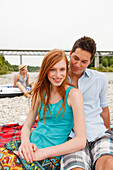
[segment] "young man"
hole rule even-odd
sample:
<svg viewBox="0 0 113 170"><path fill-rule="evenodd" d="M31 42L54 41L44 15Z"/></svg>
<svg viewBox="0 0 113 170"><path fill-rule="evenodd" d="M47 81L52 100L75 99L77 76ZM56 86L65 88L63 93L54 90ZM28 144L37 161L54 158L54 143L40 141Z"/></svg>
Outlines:
<svg viewBox="0 0 113 170"><path fill-rule="evenodd" d="M19 69L19 73L15 74L14 77L14 88L16 86L23 92L25 96L29 98L31 96L28 94L27 93L25 86L28 86L29 84L29 76L30 76L27 70L27 66L23 64L22 64L18 67Z"/></svg>
<svg viewBox="0 0 113 170"><path fill-rule="evenodd" d="M73 46L72 50L70 54L70 61L69 76L70 82L78 88L82 92L84 103L84 107L86 126L87 140L87 144L85 148L86 149L81 150L78 152L63 156L63 158L61 161L61 169L68 170L74 169L77 170L90 170L94 168L96 170L113 170L113 134L110 130L110 118L107 99L107 82L106 78L104 74L94 70L88 69L87 68L88 66L92 61L94 57L96 50L96 45L94 41L94 40L89 37L83 37L79 39L78 39ZM69 137L73 138L74 136L74 131L73 129Z"/></svg>

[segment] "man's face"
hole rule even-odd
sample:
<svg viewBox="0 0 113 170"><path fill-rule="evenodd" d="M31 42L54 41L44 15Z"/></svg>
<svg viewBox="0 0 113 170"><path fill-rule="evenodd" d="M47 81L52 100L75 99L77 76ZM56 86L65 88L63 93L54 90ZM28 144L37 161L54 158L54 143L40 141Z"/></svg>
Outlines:
<svg viewBox="0 0 113 170"><path fill-rule="evenodd" d="M25 67L21 69L21 72L25 74L26 72L27 74L27 67L25 65Z"/></svg>
<svg viewBox="0 0 113 170"><path fill-rule="evenodd" d="M91 53L85 50L80 49L82 48L78 48L74 51L76 52L71 53L70 56L70 69L72 74L79 75L81 76L82 75L84 71L88 66L91 62Z"/></svg>

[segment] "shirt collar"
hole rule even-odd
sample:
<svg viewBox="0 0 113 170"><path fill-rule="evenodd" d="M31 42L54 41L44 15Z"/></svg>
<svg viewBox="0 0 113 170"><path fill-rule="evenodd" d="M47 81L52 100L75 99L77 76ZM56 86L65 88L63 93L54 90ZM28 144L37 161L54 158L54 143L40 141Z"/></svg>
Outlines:
<svg viewBox="0 0 113 170"><path fill-rule="evenodd" d="M89 69L86 69L83 74L82 76L90 77L90 73ZM70 83L71 81L71 79L68 75L69 81Z"/></svg>
<svg viewBox="0 0 113 170"><path fill-rule="evenodd" d="M87 69L85 70L83 75L88 76L86 77L90 77L90 73L89 69Z"/></svg>

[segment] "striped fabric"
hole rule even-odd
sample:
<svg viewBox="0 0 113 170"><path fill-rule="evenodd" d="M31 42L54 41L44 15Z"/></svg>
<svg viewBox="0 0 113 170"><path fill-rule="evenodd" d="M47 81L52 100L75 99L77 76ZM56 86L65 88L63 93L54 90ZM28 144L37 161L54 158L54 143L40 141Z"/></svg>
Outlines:
<svg viewBox="0 0 113 170"><path fill-rule="evenodd" d="M92 170L93 167L97 159L103 155L112 155L113 157L113 131L109 131L109 130L102 135L93 142L87 142L85 149L79 151L75 153L69 154L62 157L61 162L61 166L60 170L70 170L77 167L81 168L85 170Z"/></svg>

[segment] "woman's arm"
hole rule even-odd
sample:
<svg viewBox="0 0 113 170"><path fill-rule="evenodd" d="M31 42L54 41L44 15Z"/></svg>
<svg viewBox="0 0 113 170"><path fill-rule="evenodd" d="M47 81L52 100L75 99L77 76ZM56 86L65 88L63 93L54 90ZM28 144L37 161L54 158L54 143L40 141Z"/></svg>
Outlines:
<svg viewBox="0 0 113 170"><path fill-rule="evenodd" d="M31 128L34 122L36 117L34 113L33 113L31 109L30 109L26 120L21 131L21 143L24 142L25 142L29 141L31 130Z"/></svg>
<svg viewBox="0 0 113 170"><path fill-rule="evenodd" d="M33 160L33 156L34 152L32 151L36 151L37 147L35 144L31 143L30 144L30 140L31 128L36 118L37 114L36 115L37 111L37 105L35 105L35 109L33 113L32 109L30 109L26 120L23 126L21 133L21 144L18 151L18 156L19 154L22 158L26 159L27 162L30 162L28 161L32 162Z"/></svg>
<svg viewBox="0 0 113 170"><path fill-rule="evenodd" d="M82 96L81 92L77 89L72 89L69 94L68 100L68 104L72 107L74 119L74 123L75 137L72 139L62 144L56 146L48 147L43 149L39 149L35 152L33 161L37 161L50 157L58 156L75 152L84 148L86 144L86 130L84 114L84 109Z"/></svg>

